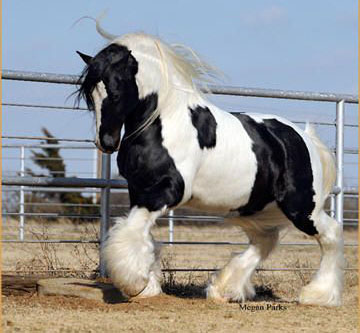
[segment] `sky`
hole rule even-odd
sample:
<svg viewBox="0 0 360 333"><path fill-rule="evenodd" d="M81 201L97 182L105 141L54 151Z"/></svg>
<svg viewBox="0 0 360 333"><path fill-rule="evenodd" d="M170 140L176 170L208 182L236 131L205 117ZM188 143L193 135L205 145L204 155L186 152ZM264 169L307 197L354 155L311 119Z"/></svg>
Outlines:
<svg viewBox="0 0 360 333"><path fill-rule="evenodd" d="M358 49L357 26L357 1L344 0L265 1L234 0L222 1L187 0L159 1L83 1L3 0L2 55L4 69L72 74L80 74L84 64L77 55L76 49L94 56L106 43L96 32L93 20L83 20L73 25L82 16L97 16L107 9L107 15L101 23L106 30L117 35L130 32L141 31L156 35L169 42L188 45L227 76L226 84L236 86L310 91L324 91L357 94L358 88L357 65ZM39 136L44 125L56 136L62 138L92 139L94 135L93 116L86 112L59 112L10 107L3 107L3 135ZM279 114L292 120L331 121L335 120L335 105L331 103L315 103L239 97L210 97L217 104L228 111L243 111ZM73 106L73 99L68 97L74 90L74 86L56 85L3 81L3 102L17 102ZM92 153L77 151L64 151L63 156L70 159L67 163L69 172L78 175L91 175ZM3 169L13 172L19 168L18 150L8 149L3 151ZM346 159L346 185L357 185L356 170L357 157L349 155ZM324 141L330 146L334 146L334 128L318 126L318 131ZM346 128L345 147L357 148L357 128ZM357 124L357 106L346 104L346 123ZM27 166L34 167L28 159ZM4 144L16 141L4 140ZM74 161L78 157L84 161Z"/></svg>

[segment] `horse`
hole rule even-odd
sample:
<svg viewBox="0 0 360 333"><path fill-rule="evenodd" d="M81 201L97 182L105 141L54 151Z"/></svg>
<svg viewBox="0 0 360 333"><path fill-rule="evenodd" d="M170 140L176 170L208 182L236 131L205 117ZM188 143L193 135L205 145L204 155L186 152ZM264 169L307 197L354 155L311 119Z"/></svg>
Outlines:
<svg viewBox="0 0 360 333"><path fill-rule="evenodd" d="M249 245L245 252L234 257L218 272L212 276L206 289L207 298L225 302L243 302L254 298L255 290L251 282L252 274L261 261L265 260L278 243L279 233L283 228L292 224L301 231L315 238L320 245L321 257L320 267L309 284L302 288L299 298L301 304L336 306L341 304L344 267L342 225L325 212L324 204L334 185L336 170L333 158L329 150L318 138L313 127L307 123L305 130L278 116L263 114L241 113L236 117L212 104L205 96L198 84L205 86L216 74L214 69L203 61L190 49L184 46L171 45L154 36L143 33L131 33L119 36L112 35L103 30L97 21L97 30L107 41L107 45L93 57L77 51L86 65L79 82L78 100L84 99L89 109L96 112L96 145L104 154L118 152L117 161L119 172L127 181L130 200L130 211L127 217L119 218L109 231L106 241L101 247L101 255L106 263L107 272L113 283L127 298L156 296L162 292L161 283L160 251L150 232L157 219L168 211L184 205L194 208L223 214L226 222L241 226L249 239Z"/></svg>

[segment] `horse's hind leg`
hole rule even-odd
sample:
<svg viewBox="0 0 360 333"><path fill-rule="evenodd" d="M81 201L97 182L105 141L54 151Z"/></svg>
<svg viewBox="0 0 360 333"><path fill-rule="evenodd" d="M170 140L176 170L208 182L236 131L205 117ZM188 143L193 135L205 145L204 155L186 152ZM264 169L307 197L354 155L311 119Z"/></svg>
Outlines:
<svg viewBox="0 0 360 333"><path fill-rule="evenodd" d="M114 285L126 295L130 297L147 297L154 296L162 292L160 283L161 275L161 270L159 260L159 248L154 242L150 230L156 219L162 212L150 213L147 209L134 207L127 218L118 219L115 225L109 231L108 237L101 249L101 256L105 260L107 271Z"/></svg>
<svg viewBox="0 0 360 333"><path fill-rule="evenodd" d="M319 270L315 275L310 283L302 289L299 300L304 304L309 304L333 306L337 306L341 305L341 297L343 285L343 267L344 263L343 252L343 248L342 225L322 211L314 218L313 218L315 226L318 232L315 236L320 246L322 256Z"/></svg>
<svg viewBox="0 0 360 333"><path fill-rule="evenodd" d="M255 295L255 291L250 280L253 273L256 268L261 261L266 259L267 257L277 244L279 232L279 227L273 227L269 229L259 229L255 224L249 223L251 224L242 226L248 237L250 242L248 249L243 253L231 259L227 265L218 273L214 275L210 284L207 289L207 298L225 301L243 301L247 299L252 299Z"/></svg>

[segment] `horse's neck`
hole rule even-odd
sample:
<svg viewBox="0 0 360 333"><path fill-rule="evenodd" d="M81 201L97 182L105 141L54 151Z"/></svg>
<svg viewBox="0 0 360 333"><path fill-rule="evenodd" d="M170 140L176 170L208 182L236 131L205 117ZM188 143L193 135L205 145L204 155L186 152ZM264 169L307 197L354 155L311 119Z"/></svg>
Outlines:
<svg viewBox="0 0 360 333"><path fill-rule="evenodd" d="M207 106L211 108L210 104L201 94L194 92L190 93L181 92L183 93L178 93L170 99L168 101L160 110L159 114L161 122L161 132L163 140L163 144L168 150L172 157L176 160L183 160L194 156L194 145L197 146L197 133L192 120L191 110L196 108L198 106Z"/></svg>

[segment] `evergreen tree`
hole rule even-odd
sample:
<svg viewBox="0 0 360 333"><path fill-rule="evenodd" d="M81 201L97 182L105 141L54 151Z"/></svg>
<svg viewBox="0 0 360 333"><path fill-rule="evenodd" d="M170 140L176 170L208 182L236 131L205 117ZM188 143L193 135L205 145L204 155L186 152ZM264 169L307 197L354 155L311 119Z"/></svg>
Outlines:
<svg viewBox="0 0 360 333"><path fill-rule="evenodd" d="M36 174L30 169L26 169L28 175L40 177L45 176L55 177L66 177L66 167L63 158L60 153L60 148L54 147L43 147L40 152L31 150L32 155L31 158L34 164L47 171L46 174ZM81 192L44 192L41 196L42 200L49 202L50 201L56 201L65 204L74 204L77 206L62 206L61 212L68 214L76 214L89 215L98 213L98 207L92 205L92 198L83 196ZM42 132L46 138L42 143L55 145L60 142L45 128L42 128ZM40 197L35 194L31 194L32 198L27 198L27 201L33 202L34 200L39 201Z"/></svg>
<svg viewBox="0 0 360 333"><path fill-rule="evenodd" d="M30 152L34 155L31 158L35 164L39 166L40 168L48 170L49 175L53 177L65 177L66 172L66 168L62 157L60 154L60 148L52 147L48 148L44 147L41 152L36 152L33 150ZM42 131L46 138L44 143L49 144L56 145L60 142L45 128L42 128Z"/></svg>

